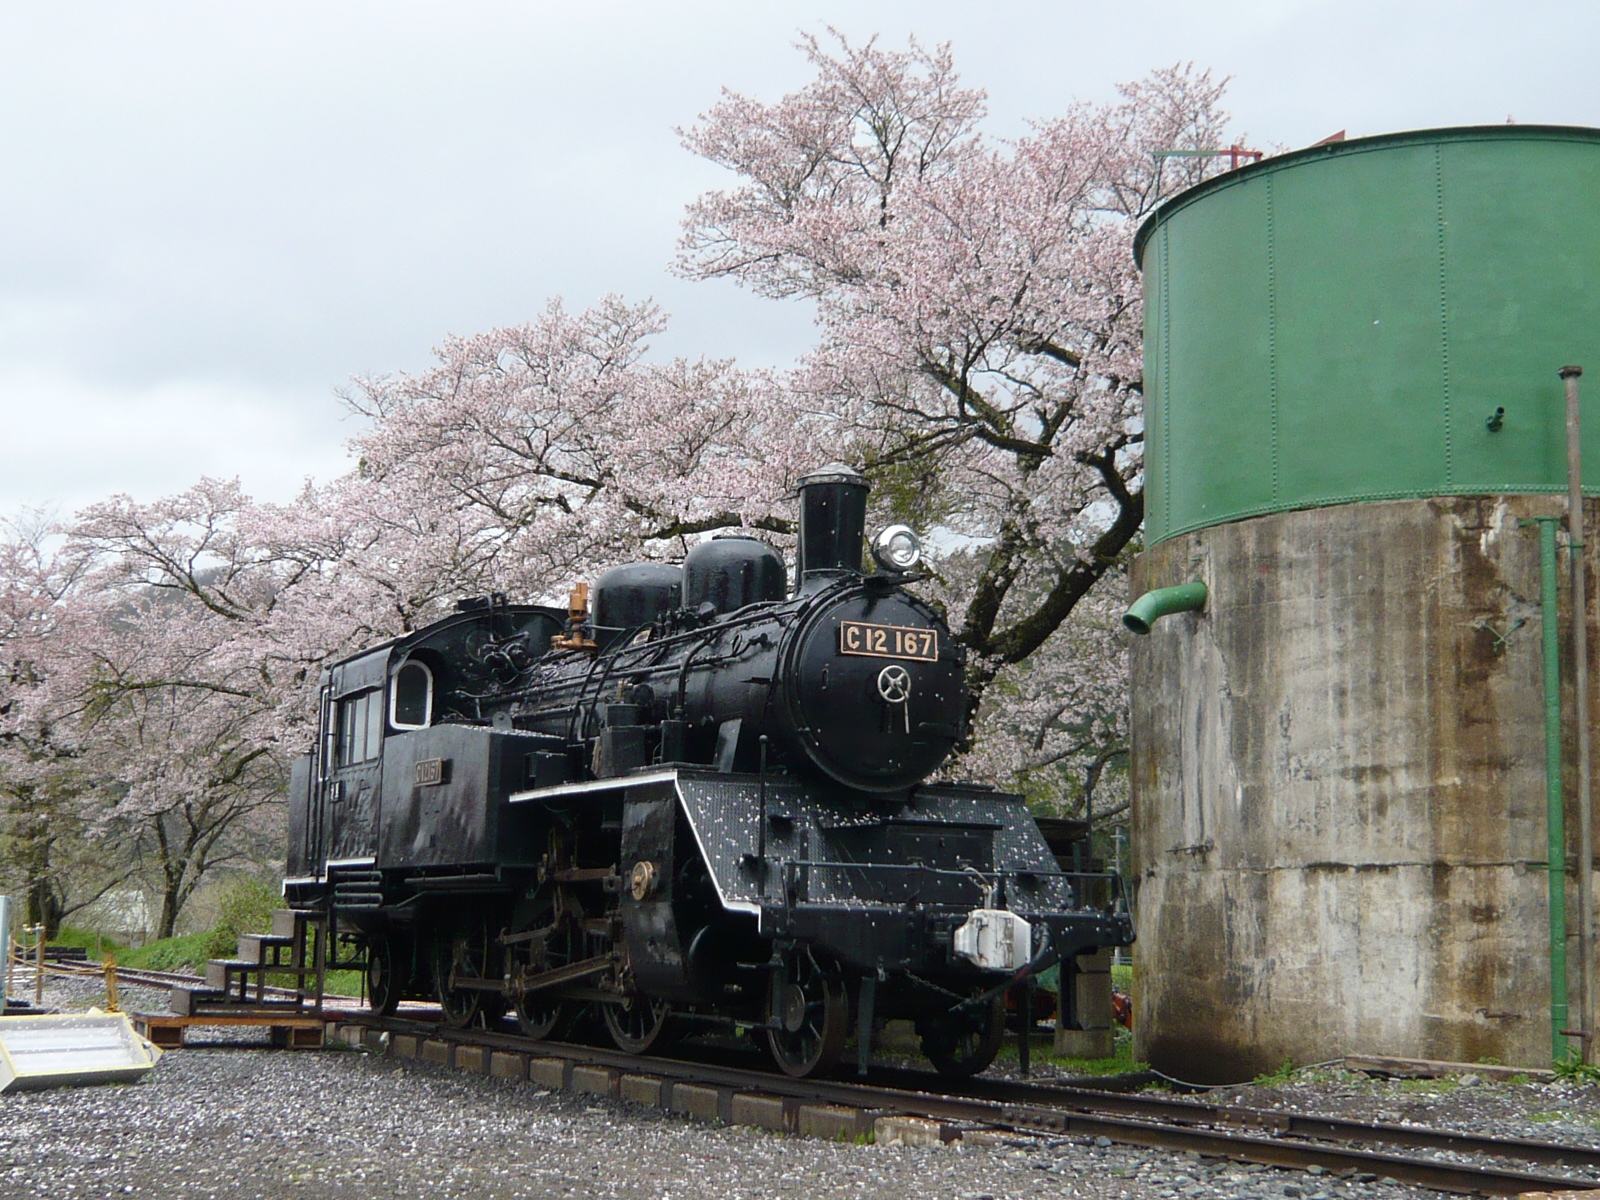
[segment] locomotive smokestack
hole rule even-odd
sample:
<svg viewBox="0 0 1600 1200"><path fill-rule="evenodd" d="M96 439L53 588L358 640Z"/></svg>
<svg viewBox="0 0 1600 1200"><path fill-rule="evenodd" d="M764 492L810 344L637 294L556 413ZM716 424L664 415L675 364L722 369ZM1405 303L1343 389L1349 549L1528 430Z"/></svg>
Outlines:
<svg viewBox="0 0 1600 1200"><path fill-rule="evenodd" d="M803 478L799 486L801 500L796 584L804 591L808 577L819 573L860 572L864 542L866 503L870 485L861 473L843 463L832 463Z"/></svg>

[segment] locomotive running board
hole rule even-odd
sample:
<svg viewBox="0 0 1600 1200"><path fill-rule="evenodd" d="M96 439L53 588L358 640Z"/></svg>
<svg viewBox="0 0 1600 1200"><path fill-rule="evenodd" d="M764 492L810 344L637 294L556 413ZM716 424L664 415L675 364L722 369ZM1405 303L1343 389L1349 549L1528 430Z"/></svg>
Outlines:
<svg viewBox="0 0 1600 1200"><path fill-rule="evenodd" d="M514 804L520 803L543 802L578 795L628 789L647 784L676 781L678 774L676 769L667 768L652 770L629 776L559 784L548 787L511 793L507 802Z"/></svg>
<svg viewBox="0 0 1600 1200"><path fill-rule="evenodd" d="M899 909L900 904L875 902L861 890L878 865L873 862L821 862L833 856L818 852L841 828L896 819L893 812L862 809L860 797L784 776L726 773L700 768L665 767L617 778L577 782L515 793L508 798L512 804L547 802L579 795L623 792L641 800L672 793L683 811L724 909L760 917L763 909L784 903L786 866L806 867L809 902ZM1052 855L1020 796L980 787L949 784L917 788L910 805L915 823L969 830L993 830L993 874L1033 873L1039 878L1039 894L1029 898L1046 908L1076 908Z"/></svg>

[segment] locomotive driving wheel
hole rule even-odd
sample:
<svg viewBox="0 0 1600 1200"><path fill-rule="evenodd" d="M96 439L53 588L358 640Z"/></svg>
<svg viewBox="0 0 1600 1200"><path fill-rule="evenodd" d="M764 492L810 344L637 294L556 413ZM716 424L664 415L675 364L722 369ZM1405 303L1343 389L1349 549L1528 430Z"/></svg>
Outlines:
<svg viewBox="0 0 1600 1200"><path fill-rule="evenodd" d="M768 1049L776 1063L786 1074L798 1078L827 1072L836 1064L844 1048L849 1026L849 1000L843 976L819 963L809 947L800 946L785 957L783 972L773 972L769 998L769 1015L773 1026L764 1030Z"/></svg>
<svg viewBox="0 0 1600 1200"><path fill-rule="evenodd" d="M620 1003L603 1004L603 1018L608 1032L615 1044L626 1053L645 1054L652 1049L661 1049L671 1042L671 1009L667 1002L637 992Z"/></svg>
<svg viewBox="0 0 1600 1200"><path fill-rule="evenodd" d="M485 940L481 931L442 933L435 942L434 975L436 997L443 1012L444 1023L453 1028L463 1028L471 1024L480 1012L486 992L460 985L463 980L482 979L487 958Z"/></svg>
<svg viewBox="0 0 1600 1200"><path fill-rule="evenodd" d="M921 1050L941 1075L963 1078L978 1074L991 1064L1001 1048L1005 1027L1004 995L997 995L975 1009L962 1007L918 1020L916 1027L921 1039Z"/></svg>
<svg viewBox="0 0 1600 1200"><path fill-rule="evenodd" d="M401 996L401 980L398 974L396 946L388 936L377 936L369 944L367 950L366 981L369 1009L376 1015L392 1015L397 1009Z"/></svg>
<svg viewBox="0 0 1600 1200"><path fill-rule="evenodd" d="M520 1031L529 1038L540 1039L547 1037L567 1023L573 1008L554 994L558 989L537 989L522 992L515 1001L514 1010ZM536 980L539 973L568 965L571 960L569 931L555 925L545 934L533 955L531 978Z"/></svg>

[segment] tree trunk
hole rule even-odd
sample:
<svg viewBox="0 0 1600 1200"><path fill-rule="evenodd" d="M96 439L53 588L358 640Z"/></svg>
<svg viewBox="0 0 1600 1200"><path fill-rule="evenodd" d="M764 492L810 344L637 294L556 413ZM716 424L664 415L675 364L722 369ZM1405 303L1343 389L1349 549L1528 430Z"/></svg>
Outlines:
<svg viewBox="0 0 1600 1200"><path fill-rule="evenodd" d="M29 924L42 924L45 928L47 938L59 932L62 916L62 903L60 895L52 885L53 881L48 875L37 875L29 879L26 896L27 918Z"/></svg>
<svg viewBox="0 0 1600 1200"><path fill-rule="evenodd" d="M181 906L177 886L169 882L163 887L161 912L156 932L156 939L165 939L175 936L175 925Z"/></svg>

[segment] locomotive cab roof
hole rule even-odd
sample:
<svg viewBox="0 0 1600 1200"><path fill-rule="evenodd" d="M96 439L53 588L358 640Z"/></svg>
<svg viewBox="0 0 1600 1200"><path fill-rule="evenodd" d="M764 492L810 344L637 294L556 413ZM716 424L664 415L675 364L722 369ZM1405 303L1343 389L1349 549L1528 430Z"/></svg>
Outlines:
<svg viewBox="0 0 1600 1200"><path fill-rule="evenodd" d="M384 686L393 670L410 657L419 656L427 660L472 660L480 647L518 633L527 633L530 652L536 656L549 647L549 637L566 625L566 610L543 605L492 603L471 605L464 603L455 612L408 633L392 638L335 662L322 672L321 681L335 699Z"/></svg>

